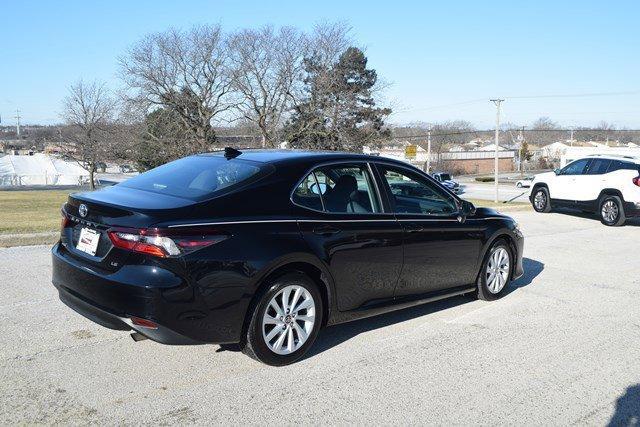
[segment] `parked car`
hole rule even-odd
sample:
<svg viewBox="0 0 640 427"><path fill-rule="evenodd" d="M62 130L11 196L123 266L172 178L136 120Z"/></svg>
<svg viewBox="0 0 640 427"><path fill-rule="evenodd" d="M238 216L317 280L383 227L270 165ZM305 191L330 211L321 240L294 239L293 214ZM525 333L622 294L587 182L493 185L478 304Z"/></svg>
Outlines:
<svg viewBox="0 0 640 427"><path fill-rule="evenodd" d="M623 225L628 217L640 216L640 159L631 156L595 155L573 161L560 170L536 175L532 183L532 187L529 198L536 212L550 212L553 208L563 207L577 209L598 214L603 224L611 226Z"/></svg>
<svg viewBox="0 0 640 427"><path fill-rule="evenodd" d="M534 178L534 176L528 176L521 179L516 182L516 187L519 188L529 188Z"/></svg>
<svg viewBox="0 0 640 427"><path fill-rule="evenodd" d="M430 176L406 163L373 156L340 153L228 149L223 152L190 156L164 165L111 187L92 192L70 195L64 206L60 241L52 249L53 269L52 280L63 302L92 321L112 329L133 331L134 340L149 338L165 344L206 343L238 343L246 354L270 365L285 365L298 359L314 344L319 328L461 294L473 294L484 300L494 300L505 294L510 281L522 275L523 237L514 219L487 208L478 208L443 189Z"/></svg>
<svg viewBox="0 0 640 427"><path fill-rule="evenodd" d="M461 191L460 184L454 181L449 173L440 172L432 173L432 177L437 181L443 185L448 189L458 195Z"/></svg>

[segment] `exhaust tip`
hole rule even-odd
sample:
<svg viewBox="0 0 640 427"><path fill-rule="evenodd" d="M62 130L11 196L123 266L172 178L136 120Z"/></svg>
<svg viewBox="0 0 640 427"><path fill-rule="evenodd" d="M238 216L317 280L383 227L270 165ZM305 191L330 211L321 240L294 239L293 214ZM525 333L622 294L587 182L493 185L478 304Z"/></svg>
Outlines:
<svg viewBox="0 0 640 427"><path fill-rule="evenodd" d="M142 341L148 339L148 337L138 332L134 332L130 334L132 339L136 342Z"/></svg>

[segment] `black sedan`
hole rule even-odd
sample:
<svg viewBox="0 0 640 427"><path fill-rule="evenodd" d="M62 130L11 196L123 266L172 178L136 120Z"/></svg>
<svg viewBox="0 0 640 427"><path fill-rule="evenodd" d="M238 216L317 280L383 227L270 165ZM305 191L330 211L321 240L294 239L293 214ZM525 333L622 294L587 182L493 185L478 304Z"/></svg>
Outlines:
<svg viewBox="0 0 640 427"><path fill-rule="evenodd" d="M147 338L166 344L212 343L239 343L245 353L270 365L283 365L299 359L312 345L321 327L461 294L476 294L480 299L493 300L504 294L510 281L522 275L523 237L513 219L460 199L423 172L404 163L377 157L343 153L228 149L223 152L197 155L174 161L107 189L71 195L63 207L61 239L52 249L54 283L64 304L107 328L131 331L135 340Z"/></svg>

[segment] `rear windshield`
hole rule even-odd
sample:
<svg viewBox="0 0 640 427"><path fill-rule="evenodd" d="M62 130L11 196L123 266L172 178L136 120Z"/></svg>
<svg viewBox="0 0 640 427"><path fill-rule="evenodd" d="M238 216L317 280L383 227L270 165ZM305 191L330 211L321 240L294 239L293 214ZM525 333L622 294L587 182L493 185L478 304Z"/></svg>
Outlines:
<svg viewBox="0 0 640 427"><path fill-rule="evenodd" d="M447 173L443 173L440 175L443 180L451 180L451 175Z"/></svg>
<svg viewBox="0 0 640 427"><path fill-rule="evenodd" d="M171 162L153 169L119 184L125 187L184 198L199 201L215 196L224 190L230 190L253 177L261 170L261 164L237 159L228 160L220 156L192 156Z"/></svg>

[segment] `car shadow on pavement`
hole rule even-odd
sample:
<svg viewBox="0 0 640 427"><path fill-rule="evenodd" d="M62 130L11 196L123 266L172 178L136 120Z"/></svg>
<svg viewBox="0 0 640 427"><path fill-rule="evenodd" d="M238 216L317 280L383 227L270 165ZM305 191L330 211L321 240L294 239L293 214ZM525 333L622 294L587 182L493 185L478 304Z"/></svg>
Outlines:
<svg viewBox="0 0 640 427"><path fill-rule="evenodd" d="M640 384L636 384L636 385L628 387L624 395L617 399L615 412L608 424L609 427L626 426L633 426L640 425Z"/></svg>
<svg viewBox="0 0 640 427"><path fill-rule="evenodd" d="M409 320L427 315L468 303L475 300L475 294L473 297L467 296L459 296L396 311L329 327L321 330L315 343L303 359L309 358L328 350L362 333L377 329L386 327ZM519 289L529 285L544 269L544 263L528 258L523 258L524 275L512 283L504 297Z"/></svg>
<svg viewBox="0 0 640 427"><path fill-rule="evenodd" d="M558 208L554 208L553 212L560 214L565 215L588 219L598 222L600 222L600 218L596 214L587 212L583 212L569 209ZM627 218L624 226L640 227L640 217Z"/></svg>

